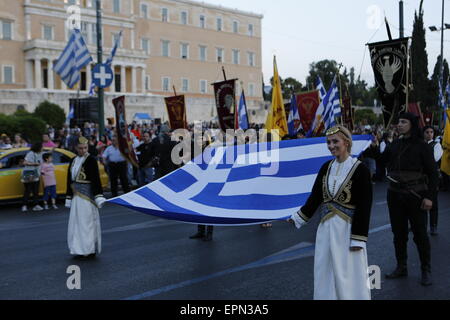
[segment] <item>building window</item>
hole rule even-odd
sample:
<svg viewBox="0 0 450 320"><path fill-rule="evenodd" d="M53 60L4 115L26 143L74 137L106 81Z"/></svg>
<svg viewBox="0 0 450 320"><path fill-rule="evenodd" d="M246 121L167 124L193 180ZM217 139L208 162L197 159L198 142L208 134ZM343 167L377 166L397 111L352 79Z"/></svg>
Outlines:
<svg viewBox="0 0 450 320"><path fill-rule="evenodd" d="M217 18L217 31L222 31L223 27L223 22L222 18Z"/></svg>
<svg viewBox="0 0 450 320"><path fill-rule="evenodd" d="M220 62L224 62L224 49L221 48L217 48L216 50L217 62L222 63Z"/></svg>
<svg viewBox="0 0 450 320"><path fill-rule="evenodd" d="M200 28L206 28L206 19L204 15L200 15Z"/></svg>
<svg viewBox="0 0 450 320"><path fill-rule="evenodd" d="M182 11L181 14L181 24L186 25L188 24L188 15L186 11Z"/></svg>
<svg viewBox="0 0 450 320"><path fill-rule="evenodd" d="M187 44L182 43L180 46L181 56L182 59L188 59L189 57L189 45Z"/></svg>
<svg viewBox="0 0 450 320"><path fill-rule="evenodd" d="M200 93L205 94L207 93L207 80L200 80Z"/></svg>
<svg viewBox="0 0 450 320"><path fill-rule="evenodd" d="M163 77L162 80L162 89L164 92L168 92L170 87L170 78L166 77Z"/></svg>
<svg viewBox="0 0 450 320"><path fill-rule="evenodd" d="M12 66L3 66L3 83L6 84L13 84L14 82L14 67Z"/></svg>
<svg viewBox="0 0 450 320"><path fill-rule="evenodd" d="M117 14L121 13L120 12L120 0L113 0L113 12Z"/></svg>
<svg viewBox="0 0 450 320"><path fill-rule="evenodd" d="M85 42L88 43L89 43L89 37L88 32L89 34L89 24L86 22L81 22L81 33Z"/></svg>
<svg viewBox="0 0 450 320"><path fill-rule="evenodd" d="M233 21L233 32L235 33L239 33L239 25L238 21Z"/></svg>
<svg viewBox="0 0 450 320"><path fill-rule="evenodd" d="M145 90L148 90L146 91L150 90L150 77L151 76L147 75L145 77Z"/></svg>
<svg viewBox="0 0 450 320"><path fill-rule="evenodd" d="M98 24L94 23L92 24L91 25L91 34L92 44L97 44L97 25Z"/></svg>
<svg viewBox="0 0 450 320"><path fill-rule="evenodd" d="M199 53L200 61L206 61L207 59L207 47L205 46L199 46Z"/></svg>
<svg viewBox="0 0 450 320"><path fill-rule="evenodd" d="M256 63L255 65L255 53L249 52L248 55L248 62L249 66L255 67Z"/></svg>
<svg viewBox="0 0 450 320"><path fill-rule="evenodd" d="M249 24L248 27L248 35L250 36L254 36L254 28L253 24Z"/></svg>
<svg viewBox="0 0 450 320"><path fill-rule="evenodd" d="M189 90L189 80L184 78L182 78L182 92L188 92Z"/></svg>
<svg viewBox="0 0 450 320"><path fill-rule="evenodd" d="M248 87L249 96L254 97L255 95L255 85L252 83L250 83Z"/></svg>
<svg viewBox="0 0 450 320"><path fill-rule="evenodd" d="M12 40L13 30L13 23L9 21L1 21L0 27L1 27L0 33L2 41L3 40Z"/></svg>
<svg viewBox="0 0 450 320"><path fill-rule="evenodd" d="M233 64L239 64L240 62L240 51L236 49L231 50L234 52L232 52L233 58Z"/></svg>
<svg viewBox="0 0 450 320"><path fill-rule="evenodd" d="M112 46L113 48L115 44L118 39L120 38L119 45L118 43L118 48L121 48L122 46L122 41L123 37L120 37L120 33L113 33L112 40Z"/></svg>
<svg viewBox="0 0 450 320"><path fill-rule="evenodd" d="M141 39L141 48L148 56L150 52L150 43L148 39Z"/></svg>
<svg viewBox="0 0 450 320"><path fill-rule="evenodd" d="M46 40L53 40L53 26L45 25L43 27L43 39Z"/></svg>
<svg viewBox="0 0 450 320"><path fill-rule="evenodd" d="M145 19L148 19L148 5L143 3L142 5L141 3L141 17Z"/></svg>
<svg viewBox="0 0 450 320"><path fill-rule="evenodd" d="M167 8L162 8L162 22L168 22L168 14L169 16L168 10Z"/></svg>
<svg viewBox="0 0 450 320"><path fill-rule="evenodd" d="M66 0L66 4L67 3L70 5L79 5L79 0Z"/></svg>
<svg viewBox="0 0 450 320"><path fill-rule="evenodd" d="M164 40L162 42L161 40L162 53L161 53L163 57L169 57L170 55L170 41Z"/></svg>

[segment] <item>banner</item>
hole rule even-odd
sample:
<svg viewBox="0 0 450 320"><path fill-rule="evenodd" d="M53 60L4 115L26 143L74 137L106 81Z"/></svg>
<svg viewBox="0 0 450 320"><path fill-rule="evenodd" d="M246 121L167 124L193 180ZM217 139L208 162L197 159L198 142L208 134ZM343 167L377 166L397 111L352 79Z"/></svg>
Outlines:
<svg viewBox="0 0 450 320"><path fill-rule="evenodd" d="M423 118L426 126L433 126L434 118L434 116L433 112L425 111L427 112L423 112Z"/></svg>
<svg viewBox="0 0 450 320"><path fill-rule="evenodd" d="M286 112L286 108L283 101L283 95L276 61L276 57L274 57L274 73L273 80L272 103L267 118L265 127L268 132L270 132L273 130L278 130L278 135L280 139L288 135L288 130Z"/></svg>
<svg viewBox="0 0 450 320"><path fill-rule="evenodd" d="M342 104L343 104L342 109L342 121L344 126L352 132L354 129L354 117L352 105L352 100L350 94L349 89L347 84L345 84L345 87L343 91Z"/></svg>
<svg viewBox="0 0 450 320"><path fill-rule="evenodd" d="M234 113L236 109L236 105L235 96L236 96L235 89L235 83L236 79L219 82L213 84L214 88L216 104L220 129L224 131L224 132L229 129L234 130L235 125L234 120Z"/></svg>
<svg viewBox="0 0 450 320"><path fill-rule="evenodd" d="M446 123L445 130L443 138L442 146L444 151L444 153L441 160L441 171L448 175L450 175L450 109L446 109Z"/></svg>
<svg viewBox="0 0 450 320"><path fill-rule="evenodd" d="M369 44L371 61L375 76L375 80L378 90L379 96L382 102L385 125L387 127L396 121L399 114L406 111L406 101L408 84L407 83L409 47L409 37L396 40Z"/></svg>
<svg viewBox="0 0 450 320"><path fill-rule="evenodd" d="M116 120L117 125L116 128L116 132L118 141L119 149L124 158L134 166L139 168L137 157L134 150L133 145L128 128L128 125L126 121L125 104L125 96L122 96L112 100L115 108Z"/></svg>
<svg viewBox="0 0 450 320"><path fill-rule="evenodd" d="M408 110L412 113L419 117L419 125L422 130L425 126L426 125L424 119L419 103L410 103L409 106Z"/></svg>
<svg viewBox="0 0 450 320"><path fill-rule="evenodd" d="M183 129L187 129L187 116L186 112L185 95L176 96L165 98L165 101L170 122L170 126L172 130Z"/></svg>
<svg viewBox="0 0 450 320"><path fill-rule="evenodd" d="M314 121L316 113L320 103L319 91L312 91L310 92L302 93L297 96L297 103L299 111L300 116L300 120L304 131L309 132Z"/></svg>

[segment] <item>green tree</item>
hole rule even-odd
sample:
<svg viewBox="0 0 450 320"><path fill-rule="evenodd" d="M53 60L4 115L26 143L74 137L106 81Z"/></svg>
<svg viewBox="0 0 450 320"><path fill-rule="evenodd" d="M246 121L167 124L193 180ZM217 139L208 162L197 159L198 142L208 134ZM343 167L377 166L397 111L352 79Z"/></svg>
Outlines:
<svg viewBox="0 0 450 320"><path fill-rule="evenodd" d="M375 114L373 110L369 109L361 109L355 111L355 119L354 119L356 124L370 125L374 125L379 123L379 117Z"/></svg>
<svg viewBox="0 0 450 320"><path fill-rule="evenodd" d="M435 98L433 106L437 107L434 109L436 109L440 108L439 95L440 70L441 66L441 59L442 61L441 55L439 55L437 60L431 80L432 84L432 94ZM443 89L444 91L447 85L449 74L449 67L448 63L446 59L444 59L444 67L443 78L444 82Z"/></svg>
<svg viewBox="0 0 450 320"><path fill-rule="evenodd" d="M31 114L26 115L22 113L12 115L8 115L0 114L0 128L2 128L2 133L4 133L11 137L12 137L17 133L21 133L24 138L28 141L32 142L37 141L41 141L43 132L44 134L46 127L45 122L41 119Z"/></svg>
<svg viewBox="0 0 450 320"><path fill-rule="evenodd" d="M323 60L318 62L314 62L310 64L310 70L309 75L306 80L306 83L310 86L315 89L318 76L322 79L324 85L327 90L329 89L332 83L334 78L337 74L339 69L338 64L335 60Z"/></svg>
<svg viewBox="0 0 450 320"><path fill-rule="evenodd" d="M52 103L48 101L44 101L38 105L34 112L35 116L41 119L46 123L56 129L61 129L64 123L65 123L66 117L64 110L58 105Z"/></svg>
<svg viewBox="0 0 450 320"><path fill-rule="evenodd" d="M423 18L424 14L423 7L423 0L421 0L419 10L419 12L415 12L414 24L413 29L411 49L412 61L412 76L413 90L411 93L410 101L421 102L426 107L434 105L435 101L432 92L432 85L428 77L429 73L428 68L428 57L426 49L426 37L425 39L426 32Z"/></svg>
<svg viewBox="0 0 450 320"><path fill-rule="evenodd" d="M280 79L281 88L283 95L283 99L290 99L293 92L295 93L299 93L303 90L303 85L297 80L291 77L284 79L280 77L279 79ZM272 89L270 93L267 98L269 101L272 99L273 85L273 76L271 79Z"/></svg>

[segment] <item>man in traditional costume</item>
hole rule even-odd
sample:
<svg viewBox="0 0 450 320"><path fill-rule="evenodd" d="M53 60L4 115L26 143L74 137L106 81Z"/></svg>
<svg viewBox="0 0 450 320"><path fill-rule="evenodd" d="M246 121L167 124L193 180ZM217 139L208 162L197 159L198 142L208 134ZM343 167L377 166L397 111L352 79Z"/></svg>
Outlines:
<svg viewBox="0 0 450 320"><path fill-rule="evenodd" d="M431 271L431 254L430 243L427 231L427 212L433 208L433 200L437 191L438 183L438 172L432 149L424 140L417 116L411 113L405 113L399 116L398 130L401 137L388 146L380 159L386 164L390 183L387 198L392 228L397 265L396 269L392 273L385 275L389 279L395 279L408 276L407 263L407 245L409 234L409 222L419 254L422 269L421 282L423 286L432 286Z"/></svg>
<svg viewBox="0 0 450 320"><path fill-rule="evenodd" d="M75 258L80 259L95 258L96 254L101 254L101 230L99 212L98 208L102 208L106 200L103 195L97 160L88 153L88 140L82 137L78 140L77 150L78 156L71 160L68 172L66 207L70 208L70 215L68 229L68 245L70 250L70 254L75 256Z"/></svg>
<svg viewBox="0 0 450 320"><path fill-rule="evenodd" d="M321 215L321 221L317 233L315 250L314 273L314 300L371 300L371 295L368 280L368 265L366 247L368 237L370 216L372 204L372 185L369 168L356 159L351 157L352 137L350 132L344 126L338 126L327 131L327 140L329 151L337 158L324 164L317 177L311 194L305 205L290 218L299 230L304 225L312 218L316 211Z"/></svg>

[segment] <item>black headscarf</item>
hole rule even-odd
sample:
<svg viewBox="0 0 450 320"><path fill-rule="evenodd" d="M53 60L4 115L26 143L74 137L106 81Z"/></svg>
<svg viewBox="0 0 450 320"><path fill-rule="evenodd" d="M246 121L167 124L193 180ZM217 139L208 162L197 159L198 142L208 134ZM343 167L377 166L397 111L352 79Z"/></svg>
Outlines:
<svg viewBox="0 0 450 320"><path fill-rule="evenodd" d="M399 119L405 119L410 121L411 122L411 126L410 135L412 139L424 139L423 136L423 131L420 129L419 124L419 117L412 113L407 112L409 113L404 113L399 115Z"/></svg>

